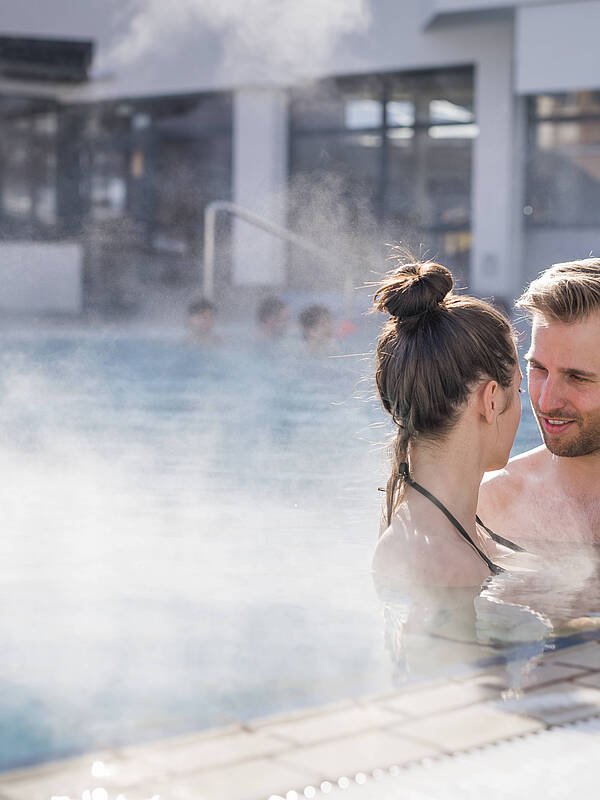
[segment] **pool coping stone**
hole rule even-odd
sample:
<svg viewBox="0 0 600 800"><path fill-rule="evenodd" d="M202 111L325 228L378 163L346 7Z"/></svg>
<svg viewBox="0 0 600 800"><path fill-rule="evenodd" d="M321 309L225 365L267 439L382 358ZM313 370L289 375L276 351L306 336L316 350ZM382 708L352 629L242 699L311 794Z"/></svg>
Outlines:
<svg viewBox="0 0 600 800"><path fill-rule="evenodd" d="M448 679L417 681L391 691L241 722L145 744L105 749L84 755L0 773L0 800L260 800L313 797L321 785L333 785L351 775L403 768L426 759L447 756L600 715L600 644L598 634L569 637L527 658L528 649L515 650L517 657L511 662L501 658L472 665L473 669L457 671ZM524 676L524 687L519 687L518 674Z"/></svg>

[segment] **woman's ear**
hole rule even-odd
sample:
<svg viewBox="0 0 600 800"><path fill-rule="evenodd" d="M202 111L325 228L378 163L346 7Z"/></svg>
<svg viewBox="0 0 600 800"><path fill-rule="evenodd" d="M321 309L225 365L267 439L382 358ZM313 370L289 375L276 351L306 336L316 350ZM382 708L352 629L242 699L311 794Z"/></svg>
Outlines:
<svg viewBox="0 0 600 800"><path fill-rule="evenodd" d="M494 380L488 380L482 384L479 390L479 395L480 411L482 415L489 424L494 423L500 411L501 394L498 382Z"/></svg>

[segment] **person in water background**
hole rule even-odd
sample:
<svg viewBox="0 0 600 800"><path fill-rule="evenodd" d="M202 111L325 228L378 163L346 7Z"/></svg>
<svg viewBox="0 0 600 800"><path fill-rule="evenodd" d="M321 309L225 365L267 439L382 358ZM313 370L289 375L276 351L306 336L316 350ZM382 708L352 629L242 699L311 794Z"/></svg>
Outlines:
<svg viewBox="0 0 600 800"><path fill-rule="evenodd" d="M544 444L512 459L505 468L486 477L480 491L479 512L491 527L501 529L505 535L529 543L559 542L600 543L600 258L554 264L532 282L516 304L530 315L532 323L531 345L526 356L530 400Z"/></svg>
<svg viewBox="0 0 600 800"><path fill-rule="evenodd" d="M299 314L298 318L306 351L314 355L329 354L335 352L335 337L333 316L326 306L318 304L313 304L303 309Z"/></svg>
<svg viewBox="0 0 600 800"><path fill-rule="evenodd" d="M391 316L379 336L376 358L376 382L381 402L397 428L394 442L392 472L386 487L386 510L383 529L374 554L373 569L377 575L441 586L477 586L490 574L501 571L500 564L513 554L513 544L495 535L476 518L479 485L485 472L503 467L507 463L520 418L520 373L513 332L507 319L491 305L473 297L454 294L451 271L435 262L414 262L401 265L384 280L375 294L374 308Z"/></svg>
<svg viewBox="0 0 600 800"><path fill-rule="evenodd" d="M257 307L256 316L259 338L264 341L274 341L283 339L287 333L289 322L289 310L287 304L280 297L270 296L262 300Z"/></svg>
<svg viewBox="0 0 600 800"><path fill-rule="evenodd" d="M186 319L189 338L193 342L199 344L212 344L218 341L218 337L215 335L214 328L216 320L216 305L204 297L200 297L195 299L188 305Z"/></svg>

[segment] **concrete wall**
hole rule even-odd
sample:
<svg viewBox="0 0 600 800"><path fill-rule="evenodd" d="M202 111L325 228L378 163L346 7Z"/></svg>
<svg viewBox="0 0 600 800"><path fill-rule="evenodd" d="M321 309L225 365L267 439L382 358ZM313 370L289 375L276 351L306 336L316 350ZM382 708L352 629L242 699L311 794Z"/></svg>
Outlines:
<svg viewBox="0 0 600 800"><path fill-rule="evenodd" d="M563 228L556 230L549 228L533 228L525 232L524 240L523 275L522 281L524 285L534 279L541 270L555 263L591 257L600 258L600 225L596 228Z"/></svg>
<svg viewBox="0 0 600 800"><path fill-rule="evenodd" d="M528 7L548 4L548 0L423 0L424 19L427 24L447 18L451 19L459 15L463 16L469 14L479 14L484 15L490 12L505 10L513 10L520 7ZM567 5L578 0L553 0L553 2Z"/></svg>
<svg viewBox="0 0 600 800"><path fill-rule="evenodd" d="M512 88L512 38L509 30L504 30L494 44L492 58L481 61L476 70L475 79L475 112L480 134L474 142L472 192L472 219L473 241L470 288L483 296L511 297L517 292L520 280L520 265L515 259L512 244L517 223L514 213L515 192L513 166L516 155L514 146L516 125L515 104Z"/></svg>
<svg viewBox="0 0 600 800"><path fill-rule="evenodd" d="M60 313L79 314L82 309L82 251L79 245L72 243L38 243L22 242L8 243L0 243L0 311L35 313Z"/></svg>
<svg viewBox="0 0 600 800"><path fill-rule="evenodd" d="M516 73L515 87L517 92L527 94L594 88L600 87L600 48L598 44L598 33L600 29L600 0L581 0L577 2L551 3L518 9L516 19L515 53Z"/></svg>
<svg viewBox="0 0 600 800"><path fill-rule="evenodd" d="M234 99L233 132L233 201L280 226L286 226L286 201L288 136L287 93L277 89L253 89L236 91ZM242 220L236 219L233 230L233 282L237 285L251 284L280 286L285 280L285 247L282 241Z"/></svg>
<svg viewBox="0 0 600 800"><path fill-rule="evenodd" d="M88 85L77 87L35 85L35 91L57 93L65 99L80 100L207 90L258 85L287 85L308 78L332 74L411 69L473 63L486 59L498 34L499 23L457 25L438 30L422 31L422 0L346 0L342 3L306 0L301 14L294 2L268 3L257 0L244 4L234 0L177 0L171 4L158 0L149 0L142 4L119 0L91 0L74 5L71 0L57 0L43 5L37 0L23 0L3 8L1 30L4 34L91 38L97 42L96 79ZM19 89L19 82L1 81L0 89Z"/></svg>

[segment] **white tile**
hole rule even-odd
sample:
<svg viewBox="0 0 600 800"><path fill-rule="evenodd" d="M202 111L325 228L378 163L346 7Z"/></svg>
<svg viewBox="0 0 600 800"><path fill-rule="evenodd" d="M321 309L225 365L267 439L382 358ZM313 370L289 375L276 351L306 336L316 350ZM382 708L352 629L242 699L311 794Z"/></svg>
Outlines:
<svg viewBox="0 0 600 800"><path fill-rule="evenodd" d="M405 736L428 743L449 753L482 745L541 729L544 725L539 721L497 708L491 703L472 705L471 706L402 723L392 729Z"/></svg>
<svg viewBox="0 0 600 800"><path fill-rule="evenodd" d="M279 757L277 761L297 767L301 767L315 774L315 779L324 780L336 780L343 775L353 775L360 771L368 771L377 768L384 768L394 764L401 764L438 754L438 749L434 746L405 739L400 735L379 731L372 731L308 747L295 748L291 753Z"/></svg>
<svg viewBox="0 0 600 800"><path fill-rule="evenodd" d="M419 717L465 706L498 696L504 687L490 678L482 679L478 678L457 682L453 681L433 688L421 689L401 693L392 700L387 700L383 706L390 709L401 712L414 717Z"/></svg>
<svg viewBox="0 0 600 800"><path fill-rule="evenodd" d="M147 752L141 750L136 762L150 769L175 774L183 774L212 769L246 760L271 756L289 749L291 745L282 740L267 736L261 732L251 732L243 731L211 739L202 737L197 740L190 739L178 746L172 746L163 749L157 748Z"/></svg>
<svg viewBox="0 0 600 800"><path fill-rule="evenodd" d="M300 792L312 781L312 773L301 768L297 768L268 759L257 759L235 765L192 775L177 776L163 782L149 782L145 788L146 798L157 795L163 800L264 800L273 794L283 795L291 789Z"/></svg>
<svg viewBox="0 0 600 800"><path fill-rule="evenodd" d="M301 719L263 727L262 731L271 736L281 737L289 741L299 744L309 744L355 734L369 729L383 727L399 721L399 714L373 705L362 707L355 706L346 709Z"/></svg>

